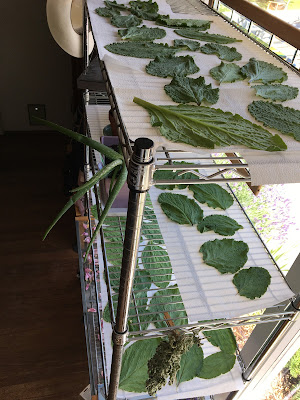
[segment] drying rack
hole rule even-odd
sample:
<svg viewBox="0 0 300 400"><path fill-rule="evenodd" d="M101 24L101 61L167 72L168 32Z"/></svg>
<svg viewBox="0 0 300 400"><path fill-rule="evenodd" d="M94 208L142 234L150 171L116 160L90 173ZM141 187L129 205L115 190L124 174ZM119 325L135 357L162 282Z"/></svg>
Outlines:
<svg viewBox="0 0 300 400"><path fill-rule="evenodd" d="M293 319L299 306L299 297L294 297L288 305L283 307L276 306L273 311L266 314L220 319L199 324L182 323L176 326L168 314L164 315L164 326L153 329L143 329L143 313L139 313L139 308L135 298L137 294L143 292L138 281L134 283L134 274L138 259L140 239L151 228L151 239L158 242L162 238L160 230L148 193L151 186L175 183L167 180L153 180L153 173L157 170L168 170L185 172L197 170L194 180L177 179L176 184L197 184L239 182L251 182L248 165L239 154L193 156L194 163L187 165L174 164L175 161L190 161L190 157L186 152L175 149L162 147L156 150L156 159L153 158L153 142L147 138L141 138L132 143L123 123L116 99L104 63L99 61L109 101L117 127L119 141L128 170L128 180L129 194L127 218L116 216L108 217L108 227L102 228L97 243L93 245L91 256L86 265L80 259L81 280L86 332L89 361L90 374L94 392L98 394L98 398L116 399L119 381L123 348L126 341L139 340L145 338L166 336L170 330L177 329L188 333L205 329L205 331L243 325L278 321L278 325L284 325ZM106 358L103 334L103 311L101 301L101 291L98 267L101 255L98 249L101 249L106 280L110 313L113 329L113 349L110 379L100 372L106 370ZM113 299L113 290L117 286L109 260L108 253L114 253L114 264L121 264L121 270L118 303L116 308ZM87 177L97 172L97 156L90 150L85 170ZM88 205L95 204L99 215L101 211L101 201L98 185L88 196ZM255 365L245 368L238 351L237 352L244 380L248 378ZM87 291L84 276L86 268L91 269L93 278L90 284L91 290ZM79 249L84 252L85 244L82 240L83 234L79 227L81 219L77 220ZM113 232L119 231L119 238L112 242L108 239L110 227ZM95 222L88 206L88 216L90 235ZM180 294L173 295L173 304L181 304ZM234 177L224 177L228 171L234 171ZM163 277L157 270L156 278L161 282ZM260 358L270 345L271 341L261 351ZM85 104L92 94L85 92ZM146 205L147 225L143 219ZM153 313L153 321L160 317ZM128 332L128 315L131 320ZM176 311L180 314L183 310L179 307ZM88 124L86 133L90 135ZM208 168L212 173L206 174ZM165 260L166 265L170 260Z"/></svg>

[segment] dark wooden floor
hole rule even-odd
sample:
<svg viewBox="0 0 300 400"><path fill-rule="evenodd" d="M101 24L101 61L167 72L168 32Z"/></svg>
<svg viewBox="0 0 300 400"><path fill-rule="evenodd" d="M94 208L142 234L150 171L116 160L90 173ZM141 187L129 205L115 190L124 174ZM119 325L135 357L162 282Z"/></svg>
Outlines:
<svg viewBox="0 0 300 400"><path fill-rule="evenodd" d="M37 132L31 133L10 133L0 137L0 167L1 185L0 208L1 212L0 291L0 400L67 400L80 399L79 393L89 384L82 313L80 285L77 276L78 258L72 247L75 241L74 210L70 210L57 225L44 242L41 241L42 234L52 219L67 200L63 193L63 165L66 149L66 140L62 135L55 133Z"/></svg>

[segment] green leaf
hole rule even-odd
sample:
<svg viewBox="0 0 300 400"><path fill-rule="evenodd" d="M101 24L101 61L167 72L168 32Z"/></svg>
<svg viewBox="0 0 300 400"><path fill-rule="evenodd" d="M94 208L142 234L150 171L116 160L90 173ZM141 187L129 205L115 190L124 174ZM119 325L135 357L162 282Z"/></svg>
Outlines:
<svg viewBox="0 0 300 400"><path fill-rule="evenodd" d="M204 357L202 348L197 346L195 343L188 351L181 356L180 369L177 373L176 380L178 385L183 382L191 380L199 375L203 365L203 361Z"/></svg>
<svg viewBox="0 0 300 400"><path fill-rule="evenodd" d="M182 39L175 39L174 42L174 46L177 47L183 47L187 50L195 51L200 49L201 45L200 43L192 40Z"/></svg>
<svg viewBox="0 0 300 400"><path fill-rule="evenodd" d="M233 203L233 197L224 189L220 185L212 183L213 184L190 185L189 189L193 191L195 199L201 203L206 203L209 207L214 208L220 208L224 210L228 209Z"/></svg>
<svg viewBox="0 0 300 400"><path fill-rule="evenodd" d="M234 115L229 112L225 112L221 110L207 107L187 105L171 106L157 106L136 97L132 100L149 111L151 118L151 122L152 126L159 126L161 134L171 141L185 143L197 147L214 148L215 145L222 146L237 144L241 144L251 148L269 151L278 151L287 149L286 145L278 135L273 136L272 134L260 126L256 125L236 114Z"/></svg>
<svg viewBox="0 0 300 400"><path fill-rule="evenodd" d="M202 28L201 30L192 28L185 28L181 29L177 29L173 31L181 36L192 39L195 39L207 42L212 42L222 44L226 44L236 42L240 42L243 40L238 40L235 38L230 37L218 34L211 34L207 32L202 32Z"/></svg>
<svg viewBox="0 0 300 400"><path fill-rule="evenodd" d="M180 27L192 27L197 28L200 30L206 30L210 28L210 25L212 21L205 20L187 19L172 19L168 16L166 16L160 15L156 21L157 24L173 28Z"/></svg>
<svg viewBox="0 0 300 400"><path fill-rule="evenodd" d="M113 53L125 56L141 58L155 58L158 54L165 55L174 55L181 48L172 47L165 44L148 42L150 43L138 42L117 42L104 46L107 50Z"/></svg>
<svg viewBox="0 0 300 400"><path fill-rule="evenodd" d="M209 342L214 346L219 347L221 351L230 354L235 354L237 346L235 337L231 329L229 328L225 328L227 329L212 330L208 331L204 331L202 332Z"/></svg>
<svg viewBox="0 0 300 400"><path fill-rule="evenodd" d="M236 358L234 354L229 354L221 351L213 354L205 358L204 357L203 366L198 376L199 377L205 379L211 379L226 373L230 371L233 367L235 363Z"/></svg>
<svg viewBox="0 0 300 400"><path fill-rule="evenodd" d="M152 339L147 339L138 341L134 343L125 350L122 360L122 366L119 385L120 389L131 392L141 393L146 392L146 381L148 378L148 362L153 356L160 341L159 337Z"/></svg>
<svg viewBox="0 0 300 400"><path fill-rule="evenodd" d="M207 43L203 46L201 46L200 51L205 54L213 54L218 56L221 60L232 61L236 60L237 61L242 59L242 55L238 52L237 51L235 47L228 47L220 44L212 43Z"/></svg>
<svg viewBox="0 0 300 400"><path fill-rule="evenodd" d="M266 126L274 128L283 133L293 137L295 140L300 141L300 111L289 107L284 107L280 104L274 104L276 103L261 101L254 101L248 106L248 110L253 117L257 120L261 122Z"/></svg>
<svg viewBox="0 0 300 400"><path fill-rule="evenodd" d="M108 8L120 9L121 10L126 10L128 7L123 4L117 3L117 1L115 1L105 0L104 3Z"/></svg>
<svg viewBox="0 0 300 400"><path fill-rule="evenodd" d="M165 288L169 285L172 274L172 268L169 257L167 251L158 245L151 241L144 247L141 258L144 267L149 274L151 278L153 283L157 286L161 288Z"/></svg>
<svg viewBox="0 0 300 400"><path fill-rule="evenodd" d="M108 17L110 18L116 15L119 15L120 13L120 11L116 8L100 7L96 9L95 8L95 12L100 16L104 17Z"/></svg>
<svg viewBox="0 0 300 400"><path fill-rule="evenodd" d="M153 176L154 180L176 180L174 181L181 179L197 179L198 177L194 174L191 172L187 172L181 175L178 175L184 171L180 170L175 171L169 170L156 170ZM189 186L187 185L189 184L177 184L175 181L174 184L159 185L155 185L158 189L165 190L172 190L175 188L182 190L180 189L184 189ZM180 162L174 162L173 165L191 165L191 163L188 163L184 161ZM168 161L165 165L169 165Z"/></svg>
<svg viewBox="0 0 300 400"><path fill-rule="evenodd" d="M233 239L214 239L216 240L206 242L201 246L200 251L203 255L203 261L208 265L212 266L218 270L222 274L230 273L234 273L244 266L248 259L247 254L249 250L248 246L245 242L241 241L237 241Z"/></svg>
<svg viewBox="0 0 300 400"><path fill-rule="evenodd" d="M165 55L159 56L159 55L145 67L148 74L166 78L166 77L170 76L172 77L176 75L182 75L182 76L195 73L199 71L198 67L195 63L193 58L189 55L185 56L179 56L179 57L171 55Z"/></svg>
<svg viewBox="0 0 300 400"><path fill-rule="evenodd" d="M228 63L220 62L222 63L218 66L211 69L209 70L210 74L213 78L221 83L226 82L233 82L243 80L247 77L241 72L241 68L237 65L233 63Z"/></svg>
<svg viewBox="0 0 300 400"><path fill-rule="evenodd" d="M161 193L158 197L158 201L163 211L169 219L177 223L182 225L186 224L191 225L198 224L203 218L203 211L199 205L192 199L180 194L166 193Z"/></svg>
<svg viewBox="0 0 300 400"><path fill-rule="evenodd" d="M135 273L134 279L133 288L136 292L142 290L147 291L149 290L152 283L152 279L148 271L144 269L140 269L136 268ZM114 267L112 272L112 267L109 268L109 273L111 284L112 289L117 293L119 292L120 277L121 269L122 268Z"/></svg>
<svg viewBox="0 0 300 400"><path fill-rule="evenodd" d="M137 26L141 24L143 20L133 15L124 16L122 15L114 15L111 19L111 24L119 28L127 28Z"/></svg>
<svg viewBox="0 0 300 400"><path fill-rule="evenodd" d="M219 88L213 89L212 88L211 84L205 86L205 81L203 77L195 78L197 79L181 76L175 76L172 80L170 84L164 86L165 92L171 97L174 102L181 103L187 103L194 102L199 105L204 100L212 104L214 104L218 101L219 97Z"/></svg>
<svg viewBox="0 0 300 400"><path fill-rule="evenodd" d="M142 229L142 236L146 237L147 239L152 241L155 244L164 244L164 241L159 228L157 221L153 221L149 222L143 222Z"/></svg>
<svg viewBox="0 0 300 400"><path fill-rule="evenodd" d="M251 87L255 89L256 95L260 96L266 99L270 99L274 101L278 100L279 101L284 101L294 99L298 96L299 90L298 88L280 84L267 84L263 85L256 85Z"/></svg>
<svg viewBox="0 0 300 400"><path fill-rule="evenodd" d="M280 83L288 79L287 73L280 68L270 63L263 61L256 60L255 58L250 58L248 63L242 67L242 73L246 75L249 79L249 82L256 82L269 83L276 82Z"/></svg>
<svg viewBox="0 0 300 400"><path fill-rule="evenodd" d="M138 41L152 41L156 39L160 39L166 36L166 34L165 30L158 28L148 28L148 27L144 25L140 27L131 27L127 29L118 30L118 34L120 35L123 40Z"/></svg>
<svg viewBox="0 0 300 400"><path fill-rule="evenodd" d="M206 217L198 224L197 229L202 233L208 231L213 231L218 234L225 236L230 236L234 235L236 231L244 227L240 225L235 221L235 220L227 216L221 215L210 215Z"/></svg>
<svg viewBox="0 0 300 400"><path fill-rule="evenodd" d="M152 2L152 0L148 0L150 1L130 1L129 3L131 8L130 9L131 13L143 19L148 20L155 21L158 17L159 16L158 12L159 8L157 3L156 2Z"/></svg>
<svg viewBox="0 0 300 400"><path fill-rule="evenodd" d="M234 275L233 282L241 296L244 296L250 299L260 298L266 291L271 281L271 277L269 273L265 268L257 267L251 267L248 269L244 269L240 271Z"/></svg>
<svg viewBox="0 0 300 400"><path fill-rule="evenodd" d="M168 326L166 319L171 319L175 326L179 326L188 324L188 319L184 307L180 293L176 285L168 287L167 289L160 289L152 298L150 304L148 308L149 313L154 314L154 324L157 329L164 328Z"/></svg>

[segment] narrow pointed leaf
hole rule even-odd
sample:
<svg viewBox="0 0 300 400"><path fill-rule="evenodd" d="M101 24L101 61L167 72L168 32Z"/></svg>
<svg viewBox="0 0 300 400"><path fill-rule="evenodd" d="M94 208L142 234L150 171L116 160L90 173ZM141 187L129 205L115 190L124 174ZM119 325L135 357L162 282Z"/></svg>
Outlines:
<svg viewBox="0 0 300 400"><path fill-rule="evenodd" d="M211 76L216 80L220 82L220 83L233 82L243 80L246 78L246 75L242 73L241 68L236 64L232 63L228 63L220 62L222 63L218 66L213 68L209 71Z"/></svg>
<svg viewBox="0 0 300 400"><path fill-rule="evenodd" d="M173 28L180 27L192 27L197 28L202 30L206 30L209 29L212 21L205 20L189 19L172 19L168 16L165 16L161 15L156 21L157 24Z"/></svg>
<svg viewBox="0 0 300 400"><path fill-rule="evenodd" d="M144 25L140 27L131 27L127 29L124 29L118 30L118 34L120 35L123 40L138 41L152 41L156 39L160 39L166 36L166 34L165 30L158 28L150 28Z"/></svg>
<svg viewBox="0 0 300 400"><path fill-rule="evenodd" d="M178 29L174 30L174 32L181 36L188 38L193 39L199 40L207 42L212 42L222 44L226 44L235 42L239 42L243 41L238 39L218 34L211 34L207 32L202 32L202 30L198 30L197 28L181 28L183 29Z"/></svg>
<svg viewBox="0 0 300 400"><path fill-rule="evenodd" d="M201 52L207 54L213 54L218 56L221 60L232 61L237 61L242 59L242 55L237 51L235 47L228 47L220 44L214 43L206 43L205 45L200 47Z"/></svg>
<svg viewBox="0 0 300 400"><path fill-rule="evenodd" d="M177 47L172 47L167 44L147 42L117 42L104 46L107 50L113 53L125 56L140 58L153 58L153 59L159 55L173 55L182 49Z"/></svg>

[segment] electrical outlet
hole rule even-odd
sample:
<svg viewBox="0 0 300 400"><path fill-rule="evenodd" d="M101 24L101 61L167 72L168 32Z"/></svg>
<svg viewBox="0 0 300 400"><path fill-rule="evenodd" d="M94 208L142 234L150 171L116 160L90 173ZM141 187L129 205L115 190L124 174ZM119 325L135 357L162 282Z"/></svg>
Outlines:
<svg viewBox="0 0 300 400"><path fill-rule="evenodd" d="M30 125L42 125L38 122L36 121L31 117L35 116L44 119L46 119L46 108L45 104L28 104L28 111L29 121Z"/></svg>

